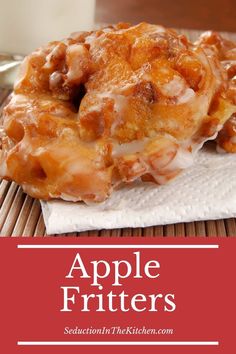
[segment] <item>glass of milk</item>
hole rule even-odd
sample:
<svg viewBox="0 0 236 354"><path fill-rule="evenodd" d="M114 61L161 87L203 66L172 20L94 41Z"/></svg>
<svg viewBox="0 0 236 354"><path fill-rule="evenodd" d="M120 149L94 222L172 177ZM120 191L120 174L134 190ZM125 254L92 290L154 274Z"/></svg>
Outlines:
<svg viewBox="0 0 236 354"><path fill-rule="evenodd" d="M12 78L20 60L20 55L25 56L34 50L50 41L59 40L67 37L72 33L77 31L90 30L94 28L94 21L96 0L0 0L0 86L7 87L8 76ZM13 85L10 81L9 86Z"/></svg>
<svg viewBox="0 0 236 354"><path fill-rule="evenodd" d="M51 40L59 40L69 36L71 32L93 29L95 9L95 0L0 0L0 52L19 54L27 54Z"/></svg>

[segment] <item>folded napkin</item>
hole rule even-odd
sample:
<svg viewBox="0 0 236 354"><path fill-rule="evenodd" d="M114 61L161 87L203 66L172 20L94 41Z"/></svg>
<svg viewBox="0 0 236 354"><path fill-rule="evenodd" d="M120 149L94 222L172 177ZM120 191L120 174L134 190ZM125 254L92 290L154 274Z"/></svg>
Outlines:
<svg viewBox="0 0 236 354"><path fill-rule="evenodd" d="M158 186L152 183L147 183L139 182L125 187L119 190L114 191L110 198L104 202L99 204L87 205L83 203L73 203L60 201L41 202L44 219L48 234L76 232L97 229L107 229L129 227L144 227L164 224L236 217L236 154L219 154L210 146L200 151L196 157L195 164L190 168L166 185Z"/></svg>

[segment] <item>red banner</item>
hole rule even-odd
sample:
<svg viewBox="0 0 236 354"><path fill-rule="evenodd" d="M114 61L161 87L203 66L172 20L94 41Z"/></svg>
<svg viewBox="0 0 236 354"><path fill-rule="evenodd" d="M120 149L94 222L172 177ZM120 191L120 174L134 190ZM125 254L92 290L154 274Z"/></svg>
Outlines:
<svg viewBox="0 0 236 354"><path fill-rule="evenodd" d="M204 354L219 353L230 354L235 351L236 288L235 284L236 248L236 239L200 238L121 238L43 238L35 240L17 238L17 239L0 239L1 289L0 297L1 315L0 345L2 353L54 353L58 354L63 353L119 353L123 350L136 353L142 353L146 350L150 353L193 353Z"/></svg>

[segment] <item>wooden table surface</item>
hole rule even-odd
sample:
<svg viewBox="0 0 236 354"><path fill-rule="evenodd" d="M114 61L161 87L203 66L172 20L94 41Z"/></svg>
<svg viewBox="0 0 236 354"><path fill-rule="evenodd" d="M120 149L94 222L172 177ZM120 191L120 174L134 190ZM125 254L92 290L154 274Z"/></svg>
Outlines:
<svg viewBox="0 0 236 354"><path fill-rule="evenodd" d="M236 0L221 0L207 1L199 0L193 3L189 0L174 1L168 0L163 1L155 0L120 0L117 2L106 0L97 0L97 9L96 18L98 22L109 23L121 21L125 21L136 23L144 20L148 22L160 23L170 27L205 29L211 28L223 31L236 31ZM0 181L0 236L13 236L40 237L47 236L39 202L24 194L21 188L14 183L4 181ZM226 219L228 220L206 221L183 223L161 226L155 226L146 228L105 230L92 231L70 234L72 236L112 236L116 237L135 236L151 237L156 236L216 236L221 237L236 236L236 219ZM0 107L9 93L7 90L0 90ZM192 39L196 38L200 31L186 31L182 30L182 32L188 35ZM236 39L236 34L226 34L230 37Z"/></svg>
<svg viewBox="0 0 236 354"><path fill-rule="evenodd" d="M113 23L121 21L135 23L143 21L159 24L162 24L169 27L180 28L197 29L201 30L212 29L220 31L227 31L236 32L236 0L199 0L195 1L189 0L120 0L116 1L108 0L97 0L97 5L96 20L100 23Z"/></svg>

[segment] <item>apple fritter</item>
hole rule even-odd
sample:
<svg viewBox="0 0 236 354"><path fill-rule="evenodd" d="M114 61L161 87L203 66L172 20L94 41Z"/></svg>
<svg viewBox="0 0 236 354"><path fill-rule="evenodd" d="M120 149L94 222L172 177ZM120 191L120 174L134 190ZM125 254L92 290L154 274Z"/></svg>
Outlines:
<svg viewBox="0 0 236 354"><path fill-rule="evenodd" d="M0 176L15 181L23 187L24 191L34 197L43 199L60 198L71 201L99 202L105 200L117 186L140 179L161 184L166 183L192 164L196 153L206 141L215 139L222 127L227 128L229 118L236 112L234 91L232 99L229 87L229 71L224 62L225 54L219 58L220 49L203 39L198 43L193 44L184 36L164 27L145 23L134 26L120 24L95 31L74 33L71 37L62 41L53 42L37 50L25 58L10 101L4 110L2 118L0 164Z"/></svg>

